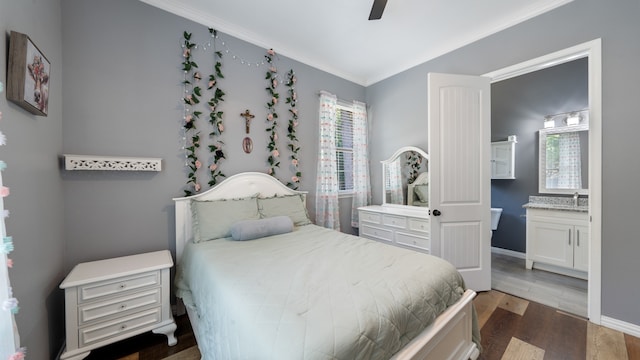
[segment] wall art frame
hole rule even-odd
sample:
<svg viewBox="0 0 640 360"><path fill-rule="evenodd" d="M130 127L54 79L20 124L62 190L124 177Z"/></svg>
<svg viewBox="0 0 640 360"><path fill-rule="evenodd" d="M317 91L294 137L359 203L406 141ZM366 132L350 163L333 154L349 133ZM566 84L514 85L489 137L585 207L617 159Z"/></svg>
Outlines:
<svg viewBox="0 0 640 360"><path fill-rule="evenodd" d="M45 56L31 40L27 35L12 30L10 36L9 56L7 76L7 99L14 102L31 113L40 116L48 116L49 84L51 65Z"/></svg>

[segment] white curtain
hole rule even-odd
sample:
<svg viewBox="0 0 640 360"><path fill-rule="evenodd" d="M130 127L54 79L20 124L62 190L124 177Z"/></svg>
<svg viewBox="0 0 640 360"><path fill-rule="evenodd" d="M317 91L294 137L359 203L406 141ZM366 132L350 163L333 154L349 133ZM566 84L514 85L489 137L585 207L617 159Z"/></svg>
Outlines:
<svg viewBox="0 0 640 360"><path fill-rule="evenodd" d="M565 189L582 189L581 172L581 159L580 138L578 132L559 133L558 143L559 147L559 163L558 188Z"/></svg>
<svg viewBox="0 0 640 360"><path fill-rule="evenodd" d="M335 95L322 91L320 95L319 116L319 149L317 167L316 194L316 224L325 227L339 230L340 226L338 196L338 189L336 147L335 138L336 126L335 122L336 114L337 97Z"/></svg>
<svg viewBox="0 0 640 360"><path fill-rule="evenodd" d="M368 141L367 118L366 104L354 100L353 109L353 195L352 202L351 223L352 227L359 227L359 220L358 207L365 206L369 204L371 200L371 191L369 171L368 152Z"/></svg>
<svg viewBox="0 0 640 360"><path fill-rule="evenodd" d="M387 166L388 172L388 182L389 180L387 191L389 192L390 196L389 202L393 204L403 204L404 202L402 183L402 164L399 157Z"/></svg>

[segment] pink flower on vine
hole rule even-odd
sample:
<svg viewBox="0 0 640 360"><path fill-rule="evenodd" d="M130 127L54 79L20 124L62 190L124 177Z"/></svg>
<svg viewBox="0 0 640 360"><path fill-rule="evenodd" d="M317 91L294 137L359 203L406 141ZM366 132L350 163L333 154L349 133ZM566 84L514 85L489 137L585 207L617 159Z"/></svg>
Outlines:
<svg viewBox="0 0 640 360"><path fill-rule="evenodd" d="M270 112L267 116L267 120L269 120L269 121L273 120L273 114L271 113Z"/></svg>
<svg viewBox="0 0 640 360"><path fill-rule="evenodd" d="M191 116L193 115L188 114L190 115L186 115L185 118L185 122L187 123L191 122L193 117Z"/></svg>
<svg viewBox="0 0 640 360"><path fill-rule="evenodd" d="M201 187L202 186L198 183L197 182L194 186L194 188L196 192L200 191Z"/></svg>
<svg viewBox="0 0 640 360"><path fill-rule="evenodd" d="M5 197L9 196L10 192L10 189L8 187L4 186L0 187L0 195L1 197Z"/></svg>
<svg viewBox="0 0 640 360"><path fill-rule="evenodd" d="M273 66L272 65L269 69L270 72L274 73L278 72L277 71L276 67Z"/></svg>
<svg viewBox="0 0 640 360"><path fill-rule="evenodd" d="M298 114L298 110L296 109L292 109L289 111L291 111L293 115L297 116Z"/></svg>
<svg viewBox="0 0 640 360"><path fill-rule="evenodd" d="M194 164L196 168L196 169L200 169L202 165L202 163L198 160L196 160Z"/></svg>
<svg viewBox="0 0 640 360"><path fill-rule="evenodd" d="M299 178L296 176L292 176L292 181L296 183L299 182Z"/></svg>
<svg viewBox="0 0 640 360"><path fill-rule="evenodd" d="M218 131L221 133L224 131L224 127L223 122L222 124L221 122L217 124Z"/></svg>
<svg viewBox="0 0 640 360"><path fill-rule="evenodd" d="M189 57L190 53L190 49L186 48L183 52L183 57Z"/></svg>
<svg viewBox="0 0 640 360"><path fill-rule="evenodd" d="M293 166L298 166L298 161L297 159L293 159L291 162Z"/></svg>
<svg viewBox="0 0 640 360"><path fill-rule="evenodd" d="M297 79L295 76L291 78L291 81L294 83L296 83Z"/></svg>
<svg viewBox="0 0 640 360"><path fill-rule="evenodd" d="M275 51L273 49L269 49L268 51L267 49L267 54L271 56L274 56L275 55Z"/></svg>
<svg viewBox="0 0 640 360"><path fill-rule="evenodd" d="M217 164L213 163L215 164L211 164L209 168L210 170L211 171L215 171L217 168L218 167Z"/></svg>
<svg viewBox="0 0 640 360"><path fill-rule="evenodd" d="M277 104L278 100L278 98L274 97L272 97L272 100L273 104Z"/></svg>
<svg viewBox="0 0 640 360"><path fill-rule="evenodd" d="M268 173L269 175L273 174L273 168L269 168Z"/></svg>
<svg viewBox="0 0 640 360"><path fill-rule="evenodd" d="M7 258L6 263L8 268L12 268L13 266L13 260L9 258Z"/></svg>
<svg viewBox="0 0 640 360"><path fill-rule="evenodd" d="M275 148L272 152L272 156L275 157L279 157L279 151L276 149Z"/></svg>
<svg viewBox="0 0 640 360"><path fill-rule="evenodd" d="M294 127L297 127L298 126L298 122L296 121L294 121L293 124Z"/></svg>
<svg viewBox="0 0 640 360"><path fill-rule="evenodd" d="M278 140L278 135L279 134L275 133L273 135L273 140L276 141Z"/></svg>
<svg viewBox="0 0 640 360"><path fill-rule="evenodd" d="M272 87L274 88L277 87L278 83L277 79L273 79L272 83Z"/></svg>
<svg viewBox="0 0 640 360"><path fill-rule="evenodd" d="M215 80L211 80L210 82L209 80L208 87L211 88L216 84L216 81Z"/></svg>
<svg viewBox="0 0 640 360"><path fill-rule="evenodd" d="M200 80L201 78L201 76L199 72L195 72L193 76L195 78L193 79Z"/></svg>
<svg viewBox="0 0 640 360"><path fill-rule="evenodd" d="M294 92L292 94L292 99L295 100L297 99L297 94L298 93Z"/></svg>
<svg viewBox="0 0 640 360"><path fill-rule="evenodd" d="M193 97L190 93L190 95L186 95L188 96L185 98L188 103L193 104Z"/></svg>

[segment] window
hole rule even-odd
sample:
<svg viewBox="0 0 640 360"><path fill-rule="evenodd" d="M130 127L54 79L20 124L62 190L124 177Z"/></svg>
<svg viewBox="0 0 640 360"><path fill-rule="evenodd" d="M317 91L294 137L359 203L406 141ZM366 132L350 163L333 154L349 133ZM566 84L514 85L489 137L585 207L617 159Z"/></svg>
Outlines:
<svg viewBox="0 0 640 360"><path fill-rule="evenodd" d="M353 107L349 104L338 104L336 107L336 130L335 134L338 183L338 189L340 193L350 193L354 190L353 175L354 171L353 164L353 152L354 148L353 135Z"/></svg>

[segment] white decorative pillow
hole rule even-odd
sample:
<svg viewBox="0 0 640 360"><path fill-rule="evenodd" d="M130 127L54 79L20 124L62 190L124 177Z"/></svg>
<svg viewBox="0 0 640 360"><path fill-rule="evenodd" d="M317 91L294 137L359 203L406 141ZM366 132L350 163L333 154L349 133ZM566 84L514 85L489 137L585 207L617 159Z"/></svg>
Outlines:
<svg viewBox="0 0 640 360"><path fill-rule="evenodd" d="M311 224L307 211L303 201L303 195L288 195L284 196L279 196L267 198L258 198L259 210L262 218L268 218L278 216L289 216L293 222L295 226L299 226Z"/></svg>
<svg viewBox="0 0 640 360"><path fill-rule="evenodd" d="M415 185L414 188L414 192L417 196L420 202L424 203L428 203L429 201L429 195L428 184L421 184L419 185Z"/></svg>
<svg viewBox="0 0 640 360"><path fill-rule="evenodd" d="M238 221L244 220L259 219L260 215L258 211L257 197L240 199L207 201L192 201L191 206L193 217L194 243L232 236L231 235L231 226Z"/></svg>
<svg viewBox="0 0 640 360"><path fill-rule="evenodd" d="M292 232L293 230L293 223L290 217L286 216L278 216L274 217L255 220L244 220L234 223L231 228L232 239L241 241L254 239Z"/></svg>

